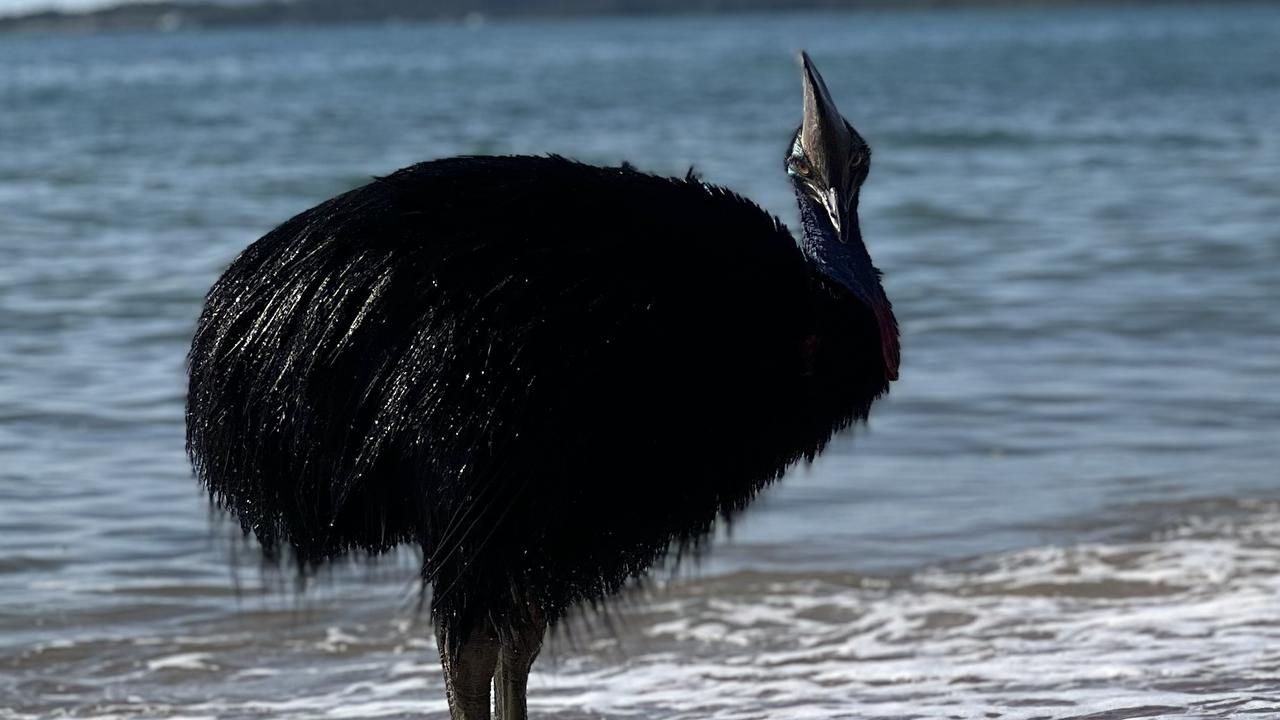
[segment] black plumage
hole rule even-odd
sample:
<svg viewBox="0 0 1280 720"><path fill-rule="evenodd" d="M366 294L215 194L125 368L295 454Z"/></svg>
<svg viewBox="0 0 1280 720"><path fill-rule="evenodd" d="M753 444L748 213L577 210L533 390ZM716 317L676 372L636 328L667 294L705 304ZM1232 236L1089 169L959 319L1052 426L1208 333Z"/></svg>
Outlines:
<svg viewBox="0 0 1280 720"><path fill-rule="evenodd" d="M287 221L248 248L210 290L191 349L188 412L188 452L217 505L233 512L271 557L286 553L304 569L351 552L377 554L409 542L422 547L455 718L488 715L488 680L497 666L500 715L523 716L523 680L546 627L575 605L603 600L669 553L697 545L718 518L732 516L795 462L816 456L835 432L864 417L897 372L897 330L878 278L857 232L855 200L870 155L852 127L827 124L812 132L843 134L849 156L824 165L802 126L787 159L807 228L799 244L778 220L735 193L697 180L655 177L626 166L596 167L557 157L461 157L418 164L331 199ZM827 92L806 58L806 126L819 126ZM806 187L823 181L848 196L843 215Z"/></svg>

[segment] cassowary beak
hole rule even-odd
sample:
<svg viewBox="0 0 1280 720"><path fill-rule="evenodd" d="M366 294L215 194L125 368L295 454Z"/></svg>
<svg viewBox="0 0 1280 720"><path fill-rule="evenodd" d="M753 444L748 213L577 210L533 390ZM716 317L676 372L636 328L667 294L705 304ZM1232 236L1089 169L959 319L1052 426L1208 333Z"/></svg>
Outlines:
<svg viewBox="0 0 1280 720"><path fill-rule="evenodd" d="M822 204L839 236L845 240L848 229L848 200L851 196L849 160L854 139L811 58L802 51L804 108L799 138L802 149L812 168L815 199Z"/></svg>

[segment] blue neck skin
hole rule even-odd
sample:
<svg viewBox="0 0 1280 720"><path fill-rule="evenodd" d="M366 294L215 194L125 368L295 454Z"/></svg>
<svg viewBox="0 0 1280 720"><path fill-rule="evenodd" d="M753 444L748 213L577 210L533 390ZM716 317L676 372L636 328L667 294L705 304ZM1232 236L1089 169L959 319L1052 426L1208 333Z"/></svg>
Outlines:
<svg viewBox="0 0 1280 720"><path fill-rule="evenodd" d="M796 192L803 229L803 236L799 244L802 251L819 269L822 273L844 286L869 307L875 304L875 289L878 285L877 274L862 240L856 217L856 197L849 215L848 241L842 240L836 232L824 208L798 188Z"/></svg>

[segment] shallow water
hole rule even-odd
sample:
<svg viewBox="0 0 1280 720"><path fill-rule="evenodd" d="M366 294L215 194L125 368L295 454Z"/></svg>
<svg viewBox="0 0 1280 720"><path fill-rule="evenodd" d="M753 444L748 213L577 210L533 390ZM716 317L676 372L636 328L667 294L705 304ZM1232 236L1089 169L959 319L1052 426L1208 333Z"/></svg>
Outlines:
<svg viewBox="0 0 1280 720"><path fill-rule="evenodd" d="M796 48L813 52L843 109L877 150L863 202L863 228L904 327L903 377L866 427L769 492L700 565L669 574L554 644L532 682L534 709L556 718L1265 717L1280 713L1280 283L1280 8L1235 5L1039 11L982 10L627 21L588 21L128 36L0 38L0 637L0 718L89 717L223 718L444 717L430 633L417 621L412 552L371 569L343 568L301 599L259 575L249 554L233 576L228 524L213 521L182 457L182 359L203 292L240 248L281 220L334 193L417 160L456 153L553 152L678 174L689 165L792 219L781 154L799 113Z"/></svg>

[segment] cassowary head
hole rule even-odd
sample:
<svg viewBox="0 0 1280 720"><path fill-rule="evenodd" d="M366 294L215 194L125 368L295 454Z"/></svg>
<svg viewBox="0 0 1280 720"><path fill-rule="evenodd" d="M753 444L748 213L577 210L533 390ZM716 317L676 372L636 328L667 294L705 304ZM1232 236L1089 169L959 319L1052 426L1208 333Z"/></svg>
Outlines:
<svg viewBox="0 0 1280 720"><path fill-rule="evenodd" d="M880 276L864 246L857 213L860 189L868 174L871 152L866 142L839 112L821 76L807 53L802 53L804 99L802 124L794 134L785 162L800 208L804 231L802 249L824 274L844 286L872 312L879 335L886 379L892 380L897 378L899 359L897 323L880 282Z"/></svg>
<svg viewBox="0 0 1280 720"><path fill-rule="evenodd" d="M803 207L807 205L829 225L829 230L842 242L858 239L857 204L859 190L868 173L871 152L865 141L838 111L821 76L809 56L802 52L804 100L803 122L794 135L786 161L786 167Z"/></svg>

